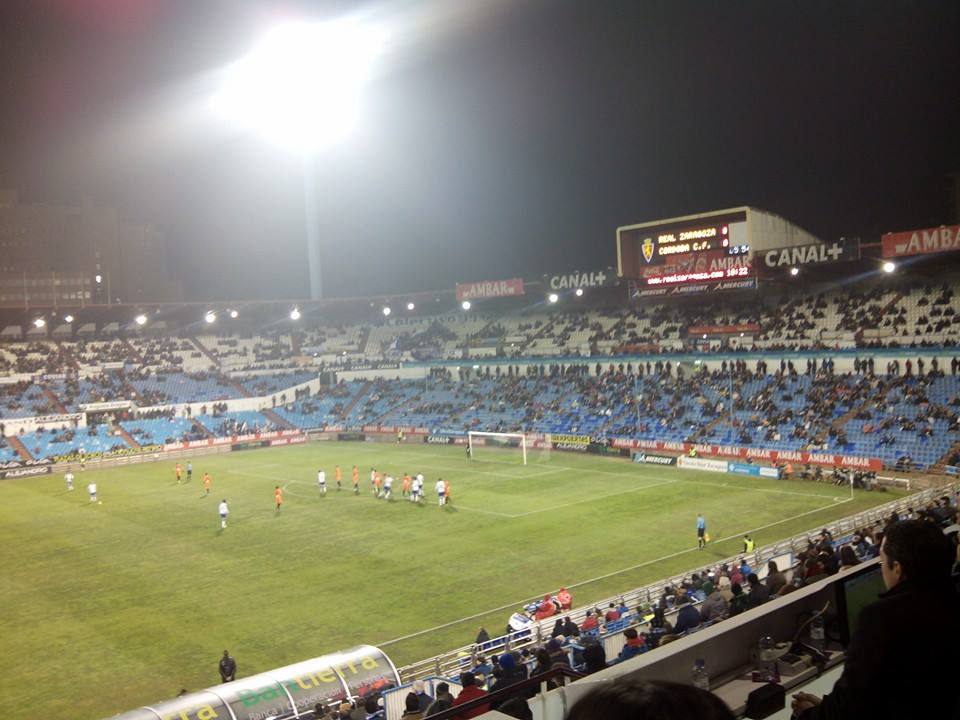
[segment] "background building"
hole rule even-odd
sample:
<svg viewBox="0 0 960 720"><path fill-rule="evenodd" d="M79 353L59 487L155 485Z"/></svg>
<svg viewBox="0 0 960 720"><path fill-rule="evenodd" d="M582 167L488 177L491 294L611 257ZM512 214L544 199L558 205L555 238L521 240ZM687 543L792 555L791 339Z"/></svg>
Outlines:
<svg viewBox="0 0 960 720"><path fill-rule="evenodd" d="M182 288L168 277L165 236L156 229L125 222L114 208L96 204L88 200L77 206L58 206L20 203L17 190L0 190L0 306L44 306L176 301L182 298Z"/></svg>

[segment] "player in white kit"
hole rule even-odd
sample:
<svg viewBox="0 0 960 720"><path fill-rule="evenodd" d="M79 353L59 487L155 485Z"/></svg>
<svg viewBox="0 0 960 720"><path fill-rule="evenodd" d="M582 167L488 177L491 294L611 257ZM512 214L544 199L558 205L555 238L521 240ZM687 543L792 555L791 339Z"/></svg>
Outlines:
<svg viewBox="0 0 960 720"><path fill-rule="evenodd" d="M438 497L438 505L442 507L445 503L445 485L442 479L438 479L435 485Z"/></svg>
<svg viewBox="0 0 960 720"><path fill-rule="evenodd" d="M74 482L74 474L68 469L64 477L66 483L66 487L69 492L74 490L73 480Z"/></svg>
<svg viewBox="0 0 960 720"><path fill-rule="evenodd" d="M97 486L95 482L91 481L87 487L91 502L97 502Z"/></svg>
<svg viewBox="0 0 960 720"><path fill-rule="evenodd" d="M418 493L420 492L420 475L416 475L412 481L411 488L410 498L409 498L411 502L417 502Z"/></svg>
<svg viewBox="0 0 960 720"><path fill-rule="evenodd" d="M384 490L383 497L388 500L391 498L393 478L391 475L387 474L384 480Z"/></svg>
<svg viewBox="0 0 960 720"><path fill-rule="evenodd" d="M221 529L225 529L227 525L227 519L229 512L228 506L225 499L221 501L218 507L220 518Z"/></svg>
<svg viewBox="0 0 960 720"><path fill-rule="evenodd" d="M425 483L424 477L422 473L417 473L415 481L415 484L417 488L417 493L416 502L421 503L424 497Z"/></svg>
<svg viewBox="0 0 960 720"><path fill-rule="evenodd" d="M326 477L325 473L322 469L318 471L317 478L318 485L321 493L325 495L327 490L326 487Z"/></svg>

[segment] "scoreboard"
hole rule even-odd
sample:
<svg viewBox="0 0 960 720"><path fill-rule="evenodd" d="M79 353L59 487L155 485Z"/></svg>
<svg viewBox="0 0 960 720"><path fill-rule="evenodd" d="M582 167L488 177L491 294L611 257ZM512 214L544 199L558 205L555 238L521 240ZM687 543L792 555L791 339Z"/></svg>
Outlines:
<svg viewBox="0 0 960 720"><path fill-rule="evenodd" d="M617 235L619 268L620 276L633 280L640 286L664 286L750 278L754 278L747 230L746 213L742 210L707 216L696 216L670 221L619 228Z"/></svg>

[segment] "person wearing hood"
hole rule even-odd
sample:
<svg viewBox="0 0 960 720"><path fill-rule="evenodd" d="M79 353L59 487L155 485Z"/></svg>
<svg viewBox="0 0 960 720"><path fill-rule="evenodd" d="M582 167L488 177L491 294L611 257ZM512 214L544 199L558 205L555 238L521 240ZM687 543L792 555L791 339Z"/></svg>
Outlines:
<svg viewBox="0 0 960 720"><path fill-rule="evenodd" d="M489 691L491 694L527 679L527 674L525 666L519 663L512 653L508 652L499 656L498 661L498 665L500 671L495 682L490 686ZM492 709L496 709L499 703L492 703Z"/></svg>

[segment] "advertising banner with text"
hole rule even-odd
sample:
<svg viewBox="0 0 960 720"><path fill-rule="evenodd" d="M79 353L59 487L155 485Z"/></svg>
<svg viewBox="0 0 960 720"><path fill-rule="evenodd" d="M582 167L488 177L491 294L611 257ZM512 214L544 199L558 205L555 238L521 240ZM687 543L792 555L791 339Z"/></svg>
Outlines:
<svg viewBox="0 0 960 720"><path fill-rule="evenodd" d="M903 232L889 233L882 236L882 257L887 258L892 258L960 250L960 225L954 225Z"/></svg>
<svg viewBox="0 0 960 720"><path fill-rule="evenodd" d="M694 447L699 455L744 459L752 459L776 464L783 463L791 463L836 466L854 469L881 471L883 467L882 459L819 452L775 450L760 448L747 448L731 446L712 445L653 440L639 440L627 438L618 438L613 440L613 446L630 449L687 453Z"/></svg>
<svg viewBox="0 0 960 720"><path fill-rule="evenodd" d="M522 278L511 278L511 279L491 281L482 281L470 283L456 283L456 298L458 302L465 300L498 298L520 296L524 295L524 282Z"/></svg>

